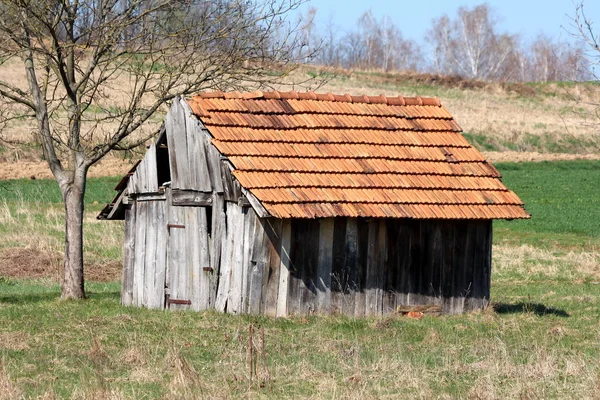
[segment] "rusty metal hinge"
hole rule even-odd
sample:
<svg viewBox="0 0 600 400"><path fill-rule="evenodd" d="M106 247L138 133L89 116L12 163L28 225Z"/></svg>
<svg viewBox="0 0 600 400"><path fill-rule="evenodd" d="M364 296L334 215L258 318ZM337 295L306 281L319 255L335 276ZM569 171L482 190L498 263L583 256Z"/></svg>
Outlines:
<svg viewBox="0 0 600 400"><path fill-rule="evenodd" d="M190 305L192 304L191 300L175 299L170 298L170 294L165 294L165 309L169 309L171 304L182 305Z"/></svg>
<svg viewBox="0 0 600 400"><path fill-rule="evenodd" d="M167 229L170 234L170 232L171 229L184 229L185 227L185 225L181 224L176 224L168 223L167 225Z"/></svg>

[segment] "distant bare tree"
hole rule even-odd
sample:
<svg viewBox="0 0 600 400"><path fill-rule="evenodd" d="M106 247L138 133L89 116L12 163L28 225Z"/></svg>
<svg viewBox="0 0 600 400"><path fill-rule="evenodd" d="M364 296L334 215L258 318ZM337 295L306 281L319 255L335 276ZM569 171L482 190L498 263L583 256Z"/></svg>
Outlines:
<svg viewBox="0 0 600 400"><path fill-rule="evenodd" d="M33 117L45 159L62 192L66 215L64 269L61 298L84 298L83 251L84 196L89 168L113 150L135 147L156 133L144 131L145 124L163 106L178 95L187 95L201 90L259 88L275 81L295 66L295 61L306 58L296 29L285 22L285 15L299 6L304 0L0 0L0 64L15 59L21 62L27 78L22 82L6 81L0 77L0 123L25 115ZM131 134L142 131L135 141Z"/></svg>
<svg viewBox="0 0 600 400"><path fill-rule="evenodd" d="M575 6L575 14L571 18L571 25L568 29L568 33L583 43L585 47L581 50L582 58L584 61L584 65L578 65L579 69L583 68L588 74L592 78L596 80L600 80L599 74L595 71L595 67L600 65L600 33L594 28L594 21L589 18L584 9L584 2L582 1Z"/></svg>
<svg viewBox="0 0 600 400"><path fill-rule="evenodd" d="M588 75L583 49L581 45L557 41L545 35L539 35L531 45L528 52L530 64L528 80L543 82L556 81L579 81L585 79Z"/></svg>
<svg viewBox="0 0 600 400"><path fill-rule="evenodd" d="M370 10L361 15L357 23L357 29L348 31L342 39L342 47L344 66L349 68L374 69L386 71L397 70L413 70L423 65L423 57L419 46L413 41L404 39L400 30L388 16L384 17L379 21Z"/></svg>
<svg viewBox="0 0 600 400"><path fill-rule="evenodd" d="M483 4L471 8L463 7L459 8L455 19L450 19L447 15L433 21L433 28L428 32L426 40L432 44L434 55L434 64L438 73L455 74L470 78L495 80L500 80L504 78L505 69L511 54L515 48L515 37L505 33L500 35L497 30L498 19L488 4Z"/></svg>

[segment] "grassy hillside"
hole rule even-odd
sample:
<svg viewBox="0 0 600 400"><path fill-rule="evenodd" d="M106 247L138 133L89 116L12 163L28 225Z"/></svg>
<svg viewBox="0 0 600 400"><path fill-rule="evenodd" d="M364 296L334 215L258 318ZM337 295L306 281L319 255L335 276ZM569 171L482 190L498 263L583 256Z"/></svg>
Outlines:
<svg viewBox="0 0 600 400"><path fill-rule="evenodd" d="M417 320L399 316L365 319L322 317L280 319L201 313L168 313L121 307L118 301L122 223L95 220L104 202L111 198L116 178L91 179L86 204L85 229L89 301L81 302L59 302L58 274L63 224L60 197L53 182L41 180L0 181L0 398L236 398L244 396L255 398L374 398L389 397L420 398L595 398L600 382L600 284L600 233L599 228L600 162L596 161L498 164L505 183L522 197L533 217L530 221L499 221L495 227L492 287L493 307L483 312L459 316L427 317ZM249 353L256 364L255 371L249 367ZM249 339L249 326L255 331Z"/></svg>
<svg viewBox="0 0 600 400"><path fill-rule="evenodd" d="M600 94L600 85L594 82L582 83L554 83L542 84L504 83L489 83L423 74L388 74L373 72L355 72L343 71L335 75L330 72L305 66L288 77L288 82L275 88L281 90L303 90L312 89L324 92L398 96L437 96L456 118L470 141L482 151L507 153L501 156L488 154L493 160L522 161L524 153L526 159L555 159L557 154L575 156L593 154L596 158L600 152L600 124L595 112ZM40 147L33 143L34 125L23 118L14 121L0 132L3 138L21 143L0 142L0 179L27 177L50 177L47 168L41 161ZM24 82L22 69L16 60L0 66L0 74L14 82ZM96 169L96 175L111 175L127 171L127 164L121 163L118 169L108 167L122 156L115 154L103 167ZM114 107L115 102L121 101L130 83L124 78L106 108ZM38 167L32 165L25 168L10 168L10 164L16 161L38 162ZM161 110L152 120L150 125L156 126L162 122L165 110ZM102 117L102 107L91 108L98 118ZM140 156L144 149L126 156L135 158ZM325 79L326 84L318 86ZM296 84L310 80L305 84Z"/></svg>

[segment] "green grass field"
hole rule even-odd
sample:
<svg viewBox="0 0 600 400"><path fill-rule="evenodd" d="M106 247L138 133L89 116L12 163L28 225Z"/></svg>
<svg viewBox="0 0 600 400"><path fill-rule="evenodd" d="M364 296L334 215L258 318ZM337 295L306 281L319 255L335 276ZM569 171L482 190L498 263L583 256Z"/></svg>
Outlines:
<svg viewBox="0 0 600 400"><path fill-rule="evenodd" d="M418 320L398 316L376 319L321 317L281 319L190 312L170 313L120 307L118 282L88 282L89 299L81 302L58 301L59 289L54 276L33 279L3 275L0 265L0 399L25 398L261 398L527 398L597 398L600 385L600 204L600 161L498 164L507 185L521 196L533 218L529 221L496 221L492 287L493 307L483 312L457 316L428 317ZM52 181L0 181L0 262L10 263L12 253L21 247L60 255L62 226L60 196ZM86 249L88 273L119 262L122 223L96 221L94 217L106 201L110 201L116 178L90 179L86 201ZM251 369L248 355L252 354L255 367Z"/></svg>

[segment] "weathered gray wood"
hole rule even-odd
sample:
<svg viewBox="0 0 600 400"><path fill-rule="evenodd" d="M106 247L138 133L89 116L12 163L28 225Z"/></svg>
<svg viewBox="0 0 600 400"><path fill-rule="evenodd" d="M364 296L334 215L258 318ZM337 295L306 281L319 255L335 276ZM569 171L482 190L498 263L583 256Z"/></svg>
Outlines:
<svg viewBox="0 0 600 400"><path fill-rule="evenodd" d="M135 269L134 261L135 259L135 248L136 226L136 207L134 202L131 206L126 208L125 213L125 229L123 247L123 265L121 289L121 304L125 306L129 306L133 304L133 276Z"/></svg>
<svg viewBox="0 0 600 400"><path fill-rule="evenodd" d="M155 223L158 217L157 202L149 202L146 204L147 220L145 250L146 255L143 282L143 293L142 304L149 308L153 305L156 294L154 282L155 282L156 266L157 240L157 227Z"/></svg>
<svg viewBox="0 0 600 400"><path fill-rule="evenodd" d="M154 222L157 230L157 235L156 240L157 244L156 257L156 263L154 287L155 294L153 297L153 303L149 306L152 308L163 308L164 306L166 277L167 229L166 227L167 223L166 219L167 213L167 203L163 201L164 202L156 202L155 207L157 207L157 218Z"/></svg>
<svg viewBox="0 0 600 400"><path fill-rule="evenodd" d="M281 259L280 254L281 250L282 228L282 219L268 218L260 221L263 228L268 238L268 270L263 274L262 305L261 309L265 315L273 317L277 315L277 310L279 287Z"/></svg>
<svg viewBox="0 0 600 400"><path fill-rule="evenodd" d="M287 316L287 300L290 265L291 219L284 219L282 222L282 236L281 240L280 257L279 282L277 301L277 305L276 316Z"/></svg>
<svg viewBox="0 0 600 400"><path fill-rule="evenodd" d="M267 218L271 216L269 212L265 209L261 202L248 190L242 187L241 186L241 190L243 194L250 204L256 213L260 218Z"/></svg>
<svg viewBox="0 0 600 400"><path fill-rule="evenodd" d="M318 253L317 276L316 282L317 284L317 312L327 314L331 311L331 279L333 259L334 218L327 218L320 220L320 227Z"/></svg>
<svg viewBox="0 0 600 400"><path fill-rule="evenodd" d="M177 228L173 227L168 230L169 237L168 242L167 267L168 265L170 299L179 300L190 300L189 283L191 281L189 271L189 258L187 254L186 244L187 242L186 237L188 234L186 226L187 222L185 212L185 208L179 207L169 207L169 215L168 224L175 226L182 226L183 228ZM186 309L190 306L181 304L171 304L170 309Z"/></svg>
<svg viewBox="0 0 600 400"><path fill-rule="evenodd" d="M189 172L189 189L204 191L211 191L212 189L206 151L205 140L205 135L203 129L199 120L194 116L185 102L184 106L190 110L185 112L186 116L186 130L188 146L187 150L188 152Z"/></svg>
<svg viewBox="0 0 600 400"><path fill-rule="evenodd" d="M122 191L113 206L112 209L105 219L109 220L113 219L115 215L120 209L126 196L125 191Z"/></svg>
<svg viewBox="0 0 600 400"><path fill-rule="evenodd" d="M190 265L189 271L183 272L187 277L186 281L189 295L185 298L192 300L191 308L197 311L202 310L201 305L201 294L202 296L201 285L200 258L201 249L200 248L200 232L198 211L203 211L193 207L186 207L182 208L186 215L185 221L186 245L186 264Z"/></svg>
<svg viewBox="0 0 600 400"><path fill-rule="evenodd" d="M172 202L174 206L201 206L203 207L212 206L213 202L213 198L212 193L208 192L203 192L192 190L173 189L172 194Z"/></svg>
<svg viewBox="0 0 600 400"><path fill-rule="evenodd" d="M147 167L146 156L137 166L134 173L132 177L134 182L134 193L144 193L148 192L147 187L148 187L147 176Z"/></svg>
<svg viewBox="0 0 600 400"><path fill-rule="evenodd" d="M214 307L217 294L222 254L222 246L225 241L226 230L225 226L226 222L225 208L223 196L214 192L213 196L211 236L210 245L210 266L212 269L209 273L209 303L210 307Z"/></svg>
<svg viewBox="0 0 600 400"><path fill-rule="evenodd" d="M235 232L234 231L235 221L237 217L234 212L231 211L230 207L231 203L226 203L225 207L226 221L224 239L222 243L221 258L221 264L217 294L215 302L215 308L219 311L224 312L227 306L229 295L232 277L231 277L233 265L234 241Z"/></svg>
<svg viewBox="0 0 600 400"><path fill-rule="evenodd" d="M211 142L211 139L208 131L204 130L203 133L206 139L204 142L205 147L208 158L208 166L211 183L213 191L216 193L222 194L224 190L223 185L223 178L221 174L221 154Z"/></svg>
<svg viewBox="0 0 600 400"><path fill-rule="evenodd" d="M165 126L169 151L169 157L171 173L171 187L177 189L181 188L186 189L190 188L189 174L188 148L186 130L186 118L184 113L184 109L182 105L182 100L176 99L173 103L165 119Z"/></svg>
<svg viewBox="0 0 600 400"><path fill-rule="evenodd" d="M161 201L165 201L166 197L164 193L142 193L140 194L134 194L132 197L138 202L148 202Z"/></svg>
<svg viewBox="0 0 600 400"><path fill-rule="evenodd" d="M243 274L244 268L244 254L245 214L243 208L234 203L229 203L227 206L227 213L233 216L231 225L227 228L233 230L232 266L231 281L228 299L228 304L227 308L228 312L237 314L243 312L242 305L242 298L244 290L244 278Z"/></svg>
<svg viewBox="0 0 600 400"><path fill-rule="evenodd" d="M158 183L157 160L156 146L153 142L148 150L144 158L146 175L145 182L145 188L146 192L158 192L159 185Z"/></svg>
<svg viewBox="0 0 600 400"><path fill-rule="evenodd" d="M138 307L143 306L143 297L144 285L143 281L145 265L146 238L148 211L147 213L148 203L138 203L135 208L136 210L136 220L135 249L135 256L133 280L133 304Z"/></svg>
<svg viewBox="0 0 600 400"><path fill-rule="evenodd" d="M130 177L127 182L127 186L126 193L130 195L138 192L137 187L137 178L135 172L130 176ZM139 162L138 165L139 167Z"/></svg>
<svg viewBox="0 0 600 400"><path fill-rule="evenodd" d="M265 273L268 273L269 263L269 238L259 218L254 218L254 231L252 235L254 239L250 256L249 285L248 290L248 307L247 312L253 314L258 314L262 312L263 302L263 289L266 290L266 281L264 277Z"/></svg>
<svg viewBox="0 0 600 400"><path fill-rule="evenodd" d="M236 191L234 187L234 181L233 176L229 167L225 161L221 161L220 166L222 180L223 186L223 191L224 199L229 202L237 202L240 195L236 196Z"/></svg>
<svg viewBox="0 0 600 400"><path fill-rule="evenodd" d="M165 190L166 201L165 204L165 225L166 237L165 241L166 245L165 276L164 294L166 300L166 295L171 296L171 289L172 285L170 281L171 280L170 263L172 248L172 241L170 233L170 229L167 228L167 224L169 224L172 219L172 203L171 188L167 187ZM165 302L164 306L167 307L168 306Z"/></svg>
<svg viewBox="0 0 600 400"><path fill-rule="evenodd" d="M242 255L243 253L242 262L242 273L241 296L241 307L240 312L244 313L248 312L249 297L250 277L252 253L254 242L255 226L257 222L257 218L256 215L252 209L245 208L243 209L244 221L244 237Z"/></svg>

